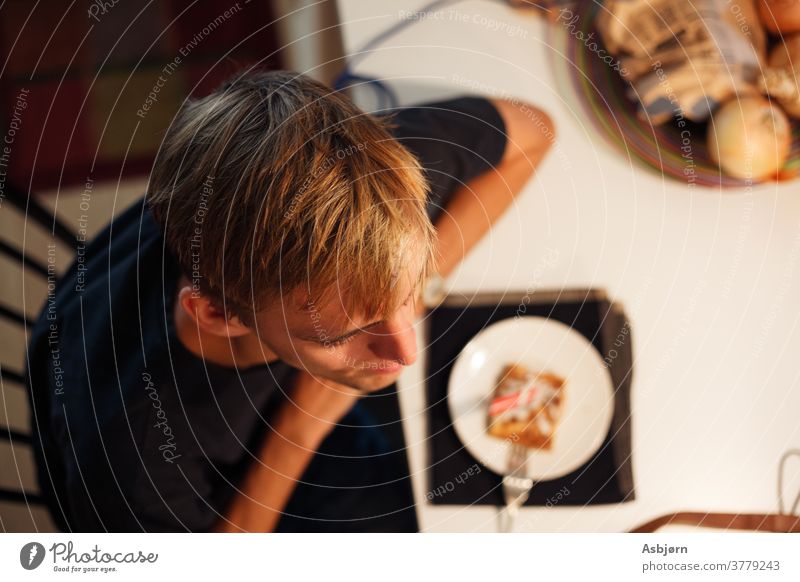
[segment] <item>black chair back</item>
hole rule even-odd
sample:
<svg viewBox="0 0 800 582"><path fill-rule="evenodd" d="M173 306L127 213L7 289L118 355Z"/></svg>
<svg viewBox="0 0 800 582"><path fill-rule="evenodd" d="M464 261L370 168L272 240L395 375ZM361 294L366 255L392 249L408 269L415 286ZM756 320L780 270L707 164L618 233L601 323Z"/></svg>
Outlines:
<svg viewBox="0 0 800 582"><path fill-rule="evenodd" d="M42 530L41 524L37 522L36 515L46 513L45 504L36 484L36 480L29 407L25 379L25 352L29 334L45 297L31 301L32 292L55 285L58 278L55 267L42 253L32 253L26 241L43 240L72 256L76 247L76 235L34 198L7 181L3 186L3 201L10 206L0 205L0 217L6 225L13 221L23 221L22 229L23 237L8 235L8 228L0 237L0 279L20 281L19 291L0 297L0 321L5 349L0 351L0 531L27 529L26 521L30 530Z"/></svg>

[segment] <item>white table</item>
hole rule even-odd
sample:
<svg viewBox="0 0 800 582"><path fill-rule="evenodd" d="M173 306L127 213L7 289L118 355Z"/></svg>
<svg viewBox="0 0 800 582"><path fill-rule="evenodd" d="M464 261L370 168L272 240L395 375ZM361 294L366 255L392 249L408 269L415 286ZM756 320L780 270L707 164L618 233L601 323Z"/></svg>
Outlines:
<svg viewBox="0 0 800 582"><path fill-rule="evenodd" d="M777 461L784 450L799 446L800 361L800 182L768 185L723 194L699 187L695 189L636 167L603 144L555 88L544 31L546 24L537 17L485 1L466 1L448 9L458 13L421 21L385 43L358 66L357 72L390 80L405 105L470 92L469 84L526 100L546 109L557 123L558 143L517 203L448 281L453 291L466 293L530 288L599 287L624 306L632 322L635 374L632 394L634 465L637 500L625 504L587 507L524 508L518 521L519 531L623 531L656 516L678 510L776 512ZM400 379L400 396L420 525L423 531L495 531L494 507L431 506L424 501L428 485L423 356ZM368 39L424 4L417 0L339 1L346 51L356 51ZM789 492L800 487L800 467L789 465ZM548 249L558 251L559 260L544 269L537 268ZM490 31L491 18L501 23L499 31Z"/></svg>

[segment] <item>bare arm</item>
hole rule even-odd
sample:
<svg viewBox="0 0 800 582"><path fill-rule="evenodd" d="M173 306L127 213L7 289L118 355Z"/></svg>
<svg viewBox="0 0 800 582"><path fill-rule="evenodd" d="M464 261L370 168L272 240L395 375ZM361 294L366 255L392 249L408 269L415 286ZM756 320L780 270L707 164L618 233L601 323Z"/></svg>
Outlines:
<svg viewBox="0 0 800 582"><path fill-rule="evenodd" d="M360 394L351 388L326 380L320 380L301 370L297 376L291 399L284 403L274 419L273 426L266 436L257 461L251 465L239 490L228 509L227 515L216 524L215 532L266 532L274 530L298 480L313 457L317 449L336 423L352 406Z"/></svg>

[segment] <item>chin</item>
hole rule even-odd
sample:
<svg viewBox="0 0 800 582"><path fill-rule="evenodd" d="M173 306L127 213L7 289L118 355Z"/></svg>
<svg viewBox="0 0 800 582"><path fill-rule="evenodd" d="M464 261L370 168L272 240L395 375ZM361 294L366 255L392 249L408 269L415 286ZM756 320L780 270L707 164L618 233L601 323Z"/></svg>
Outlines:
<svg viewBox="0 0 800 582"><path fill-rule="evenodd" d="M374 392L386 388L395 382L402 372L402 369L385 373L375 372L362 372L352 380L352 385L356 386L361 390L365 392Z"/></svg>

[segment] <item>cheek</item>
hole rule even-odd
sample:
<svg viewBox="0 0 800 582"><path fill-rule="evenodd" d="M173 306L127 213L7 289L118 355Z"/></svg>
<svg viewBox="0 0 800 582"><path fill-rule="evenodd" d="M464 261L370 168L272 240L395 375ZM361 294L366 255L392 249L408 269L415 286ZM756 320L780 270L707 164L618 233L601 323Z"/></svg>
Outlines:
<svg viewBox="0 0 800 582"><path fill-rule="evenodd" d="M288 347L293 360L299 359L303 366L312 370L321 371L347 370L356 366L360 361L349 343L338 346L329 346L313 344L306 342L295 342Z"/></svg>
<svg viewBox="0 0 800 582"><path fill-rule="evenodd" d="M363 368L364 362L370 360L370 351L368 347L368 341L362 337L358 337L353 339L346 343L321 349L319 356L329 369L343 371L358 370Z"/></svg>
<svg viewBox="0 0 800 582"><path fill-rule="evenodd" d="M293 338L286 334L273 334L269 338L265 334L260 337L262 343L275 353L281 361L292 366L299 368L319 369L320 366L329 367L324 364L330 359L329 352L330 350L312 343Z"/></svg>

